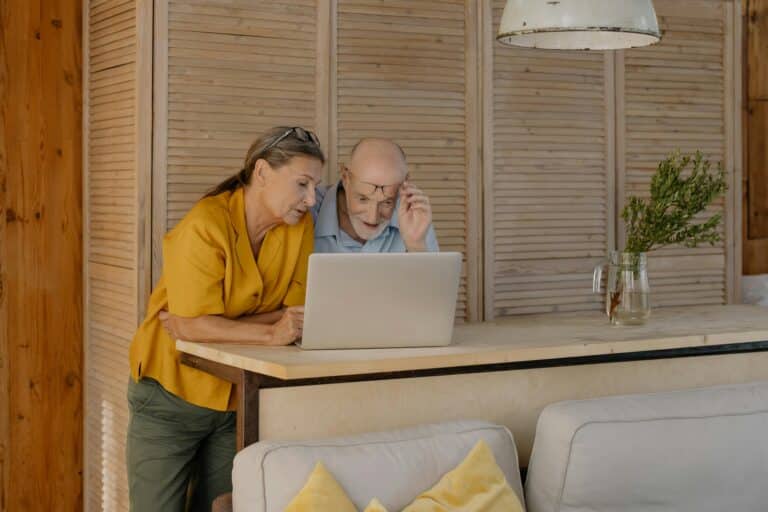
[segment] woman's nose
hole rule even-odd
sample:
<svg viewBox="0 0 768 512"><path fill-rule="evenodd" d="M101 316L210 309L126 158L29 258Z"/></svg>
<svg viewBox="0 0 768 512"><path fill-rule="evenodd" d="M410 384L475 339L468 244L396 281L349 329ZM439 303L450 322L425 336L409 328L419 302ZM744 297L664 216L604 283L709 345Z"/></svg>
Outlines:
<svg viewBox="0 0 768 512"><path fill-rule="evenodd" d="M306 199L305 200L306 205L310 208L314 206L316 203L316 194L315 187L311 185L310 184Z"/></svg>

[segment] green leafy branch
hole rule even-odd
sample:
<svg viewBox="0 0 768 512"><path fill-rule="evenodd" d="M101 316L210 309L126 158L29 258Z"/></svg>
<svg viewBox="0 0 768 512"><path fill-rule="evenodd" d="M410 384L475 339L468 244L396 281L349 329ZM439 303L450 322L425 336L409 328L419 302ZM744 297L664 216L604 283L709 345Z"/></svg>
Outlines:
<svg viewBox="0 0 768 512"><path fill-rule="evenodd" d="M625 251L635 253L644 252L674 244L679 244L689 247L695 247L699 244L707 242L713 245L722 239L717 228L723 216L718 212L702 223L694 223L694 218L727 190L726 175L720 163L715 171L699 150L692 156L682 155L677 151L660 163L651 181L650 198L646 200L631 196L621 215L625 222L627 238ZM692 171L686 179L682 174L692 164Z"/></svg>

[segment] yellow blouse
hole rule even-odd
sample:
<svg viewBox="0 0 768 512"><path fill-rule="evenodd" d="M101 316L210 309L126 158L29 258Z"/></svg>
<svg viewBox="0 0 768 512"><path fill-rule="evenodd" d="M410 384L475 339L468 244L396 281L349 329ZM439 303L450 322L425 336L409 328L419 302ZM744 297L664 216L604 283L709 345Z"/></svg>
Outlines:
<svg viewBox="0 0 768 512"><path fill-rule="evenodd" d="M280 225L267 232L255 261L246 228L243 191L241 187L234 192L227 192L200 200L177 226L167 233L163 242L163 274L150 297L146 317L134 336L130 349L131 377L137 381L142 377L150 377L158 381L168 391L195 405L223 411L227 410L231 391L230 383L199 370L180 364L174 341L163 327L158 315L161 309L182 317L214 315L235 319L241 316L274 311L282 307L304 305L308 259L313 249L313 223L309 213L296 226Z"/></svg>

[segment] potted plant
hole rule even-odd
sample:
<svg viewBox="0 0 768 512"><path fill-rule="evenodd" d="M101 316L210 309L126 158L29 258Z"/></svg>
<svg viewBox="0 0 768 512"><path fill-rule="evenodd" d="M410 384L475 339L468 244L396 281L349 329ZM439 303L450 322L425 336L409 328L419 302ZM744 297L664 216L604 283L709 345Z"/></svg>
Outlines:
<svg viewBox="0 0 768 512"><path fill-rule="evenodd" d="M722 218L721 213L715 213L707 218L700 215L715 200L727 190L725 172L720 163L715 170L699 150L693 155L683 155L677 150L660 163L651 181L650 196L646 198L631 196L621 214L625 224L626 234L626 243L623 251L611 251L608 261L595 268L593 286L595 292L600 292L603 266L607 266L606 287L606 312L612 325L636 325L645 323L650 314L650 294L646 266L647 252L671 245L680 245L693 248L702 243L716 244L722 238L718 228Z"/></svg>

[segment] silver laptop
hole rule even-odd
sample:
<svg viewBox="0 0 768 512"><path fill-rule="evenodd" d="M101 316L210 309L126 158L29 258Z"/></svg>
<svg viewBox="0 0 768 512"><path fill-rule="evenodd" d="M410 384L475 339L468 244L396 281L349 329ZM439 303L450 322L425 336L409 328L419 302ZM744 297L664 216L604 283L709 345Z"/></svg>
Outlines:
<svg viewBox="0 0 768 512"><path fill-rule="evenodd" d="M361 254L314 254L310 256L303 334L299 347L305 349L341 349L440 346L450 344L452 335L462 258L458 252L435 253Z"/></svg>

